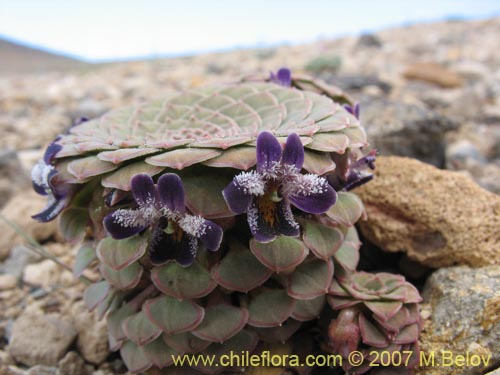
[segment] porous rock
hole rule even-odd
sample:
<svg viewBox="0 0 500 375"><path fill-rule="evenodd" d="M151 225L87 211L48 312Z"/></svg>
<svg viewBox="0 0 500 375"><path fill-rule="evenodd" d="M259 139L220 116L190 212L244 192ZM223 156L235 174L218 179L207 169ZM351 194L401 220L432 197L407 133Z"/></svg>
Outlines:
<svg viewBox="0 0 500 375"><path fill-rule="evenodd" d="M58 362L65 354L76 337L77 332L73 326L71 319L58 313L45 313L36 305L31 305L24 311L14 323L10 337L8 348L9 352L15 360L29 366L39 365L52 366L56 366Z"/></svg>
<svg viewBox="0 0 500 375"><path fill-rule="evenodd" d="M481 188L468 177L456 172L445 171L409 158L393 157L378 157L375 180L355 191L363 200L369 220L359 222L364 237L384 250L394 252L406 252L409 258L430 267L436 268L453 265L469 265L475 267L500 263L500 197Z"/></svg>
<svg viewBox="0 0 500 375"><path fill-rule="evenodd" d="M430 318L425 321L421 339L421 348L427 359L433 354L435 360L433 366L431 361L428 366L421 367L418 374L446 375L444 374L463 375L481 374L500 362L500 266L494 265L476 269L465 266L445 268L439 270L432 274L427 281L423 291L424 303L431 311ZM461 356L469 359L462 362Z"/></svg>
<svg viewBox="0 0 500 375"><path fill-rule="evenodd" d="M20 192L13 197L2 210L1 214L9 220L14 223L22 230L39 242L42 242L52 237L56 236L57 230L57 222L53 221L48 223L40 223L31 218L31 216L43 210L45 206L47 198L41 196L30 190ZM6 259L14 245L23 243L24 239L13 229L2 221L2 240L0 243L0 260Z"/></svg>

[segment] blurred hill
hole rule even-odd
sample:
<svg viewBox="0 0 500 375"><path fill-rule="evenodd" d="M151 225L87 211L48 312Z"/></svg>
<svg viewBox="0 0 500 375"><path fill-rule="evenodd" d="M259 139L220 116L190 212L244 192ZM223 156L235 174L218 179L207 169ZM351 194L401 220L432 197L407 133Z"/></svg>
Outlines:
<svg viewBox="0 0 500 375"><path fill-rule="evenodd" d="M88 64L78 60L42 50L29 47L0 38L0 75L6 75L22 73L40 73L57 70L58 71L66 71L84 68L90 64Z"/></svg>

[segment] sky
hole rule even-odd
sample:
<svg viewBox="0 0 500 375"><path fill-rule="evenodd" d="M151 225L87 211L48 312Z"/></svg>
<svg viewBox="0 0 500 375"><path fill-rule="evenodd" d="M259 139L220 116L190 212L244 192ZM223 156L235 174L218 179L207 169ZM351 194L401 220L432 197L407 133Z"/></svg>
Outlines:
<svg viewBox="0 0 500 375"><path fill-rule="evenodd" d="M387 27L423 21L433 21L451 17L462 18L481 18L500 15L500 0L284 0L134 0L0 0L0 36L84 59L93 62L144 57L179 55L243 47L268 46L286 43L299 43L345 35L374 31Z"/></svg>

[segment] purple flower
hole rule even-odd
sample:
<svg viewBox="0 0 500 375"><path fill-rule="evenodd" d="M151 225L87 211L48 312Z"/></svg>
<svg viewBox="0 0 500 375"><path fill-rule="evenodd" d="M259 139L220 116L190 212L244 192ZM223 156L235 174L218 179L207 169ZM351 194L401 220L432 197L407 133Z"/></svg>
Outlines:
<svg viewBox="0 0 500 375"><path fill-rule="evenodd" d="M32 185L35 192L41 195L48 196L48 203L42 212L31 217L41 222L47 222L55 219L62 210L68 206L76 190L76 186L70 184L59 176L56 169L53 164L54 159L58 152L62 149L61 145L57 143L62 137L58 136L50 143L45 152L43 158L39 160L31 170ZM76 126L88 120L87 118L79 118L71 127Z"/></svg>
<svg viewBox="0 0 500 375"><path fill-rule="evenodd" d="M69 203L72 197L75 188L61 179L52 163L55 156L63 147L55 142L59 141L59 136L47 148L44 155L32 169L31 174L33 189L40 195L48 196L48 203L44 210L31 217L41 222L47 222L53 220Z"/></svg>
<svg viewBox="0 0 500 375"><path fill-rule="evenodd" d="M279 85L287 87L291 87L292 80L291 79L291 73L290 69L286 68L281 68L276 72L278 73L271 72L270 75L270 81Z"/></svg>
<svg viewBox="0 0 500 375"><path fill-rule="evenodd" d="M104 226L111 236L116 239L122 239L130 237L151 226L152 236L149 247L149 254L152 263L156 265L162 264L172 259L176 261L183 266L188 266L192 264L201 243L207 250L217 251L222 240L222 230L220 226L204 218L186 213L184 188L178 174L167 173L160 177L156 186L150 176L146 174L140 174L133 177L131 181L132 192L137 208L133 209L118 209L104 218Z"/></svg>
<svg viewBox="0 0 500 375"><path fill-rule="evenodd" d="M319 214L326 212L336 201L336 192L328 183L326 179L313 174L300 174L304 161L304 148L298 135L294 133L289 136L283 149L275 136L269 132L263 132L258 135L256 148L257 156L257 168L253 171L239 173L223 191L223 195L230 209L237 214L247 213L247 218L251 232L258 242L271 242L279 235L294 236L299 236L299 226L292 213L291 204L306 213Z"/></svg>
<svg viewBox="0 0 500 375"><path fill-rule="evenodd" d="M347 111L359 120L360 111L360 107L359 103L357 103L353 106L349 105L344 105L345 110Z"/></svg>
<svg viewBox="0 0 500 375"><path fill-rule="evenodd" d="M328 176L328 180L336 191L342 190L347 191L351 190L364 184L373 179L373 174L368 171L370 170L374 170L377 151L373 149L369 154L356 160L356 156L354 154L334 156L333 159L337 166L337 170L335 172Z"/></svg>

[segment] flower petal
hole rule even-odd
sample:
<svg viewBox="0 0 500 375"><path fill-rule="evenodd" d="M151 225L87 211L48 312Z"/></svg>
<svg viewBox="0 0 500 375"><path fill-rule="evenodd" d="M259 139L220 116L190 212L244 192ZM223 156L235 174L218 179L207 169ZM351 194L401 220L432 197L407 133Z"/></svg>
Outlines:
<svg viewBox="0 0 500 375"><path fill-rule="evenodd" d="M280 161L282 153L282 148L277 138L270 132L265 131L260 133L257 139L256 149L257 165L257 172L269 171Z"/></svg>
<svg viewBox="0 0 500 375"><path fill-rule="evenodd" d="M248 210L253 200L253 195L247 194L245 193L243 188L240 186L233 180L222 192L224 198L230 210L237 214L242 214Z"/></svg>
<svg viewBox="0 0 500 375"><path fill-rule="evenodd" d="M108 233L115 239L124 239L132 236L144 230L148 226L140 225L133 225L133 223L129 223L128 225L124 224L123 218L122 214L127 211L131 213L137 211L133 210L118 210L106 216L103 221L104 226Z"/></svg>
<svg viewBox="0 0 500 375"><path fill-rule="evenodd" d="M162 204L170 210L174 212L185 213L185 195L184 188L182 182L180 178L177 174L172 173L168 173L161 176L158 181L158 193Z"/></svg>
<svg viewBox="0 0 500 375"><path fill-rule="evenodd" d="M158 194L155 186L153 180L150 175L146 174L139 174L134 176L131 180L131 189L135 200L139 206L151 206L155 205L158 201Z"/></svg>
<svg viewBox="0 0 500 375"><path fill-rule="evenodd" d="M44 160L46 164L50 164L56 155L62 148L61 144L54 143L57 142L60 138L61 137L57 137L47 148L44 154L43 160Z"/></svg>
<svg viewBox="0 0 500 375"><path fill-rule="evenodd" d="M37 214L32 216L32 218L40 222L47 222L52 220L56 218L61 211L70 203L71 197L67 196L60 199L56 199L51 195L49 195L49 200L48 204L44 210Z"/></svg>
<svg viewBox="0 0 500 375"><path fill-rule="evenodd" d="M288 136L283 152L282 159L282 163L285 164L293 165L300 171L304 163L304 148L301 141L299 137L296 133L293 133Z"/></svg>
<svg viewBox="0 0 500 375"><path fill-rule="evenodd" d="M304 195L300 193L292 195L289 198L290 202L296 207L305 212L313 214L320 214L325 212L336 202L337 196L336 191L330 186L328 185L323 187L320 192Z"/></svg>
<svg viewBox="0 0 500 375"><path fill-rule="evenodd" d="M211 251L215 251L219 249L222 240L223 232L222 228L214 222L205 219L206 228L205 233L200 236L199 239L206 248L207 250Z"/></svg>
<svg viewBox="0 0 500 375"><path fill-rule="evenodd" d="M279 69L276 75L272 75L273 81L274 82L278 84L286 87L290 87L291 85L291 73L290 69L284 67Z"/></svg>
<svg viewBox="0 0 500 375"><path fill-rule="evenodd" d="M172 260L176 260L181 266L188 266L192 264L195 258L196 254L197 240L189 236L183 231L180 240L175 240L174 236L165 232L164 230L168 224L168 221L164 219L160 221L160 223L155 230L151 242L149 250L149 254L152 265L160 265Z"/></svg>
<svg viewBox="0 0 500 375"><path fill-rule="evenodd" d="M268 206L266 212L260 212L258 203L253 205L249 210L247 219L253 236L259 242L265 243L273 241L278 235L292 236L294 237L300 234L299 226L295 220L289 204L283 199L280 203L273 203L275 207L272 207L272 215L269 215L270 211Z"/></svg>

